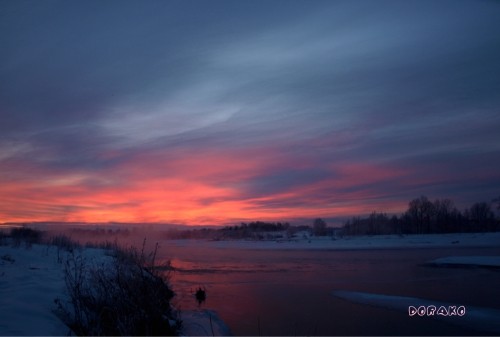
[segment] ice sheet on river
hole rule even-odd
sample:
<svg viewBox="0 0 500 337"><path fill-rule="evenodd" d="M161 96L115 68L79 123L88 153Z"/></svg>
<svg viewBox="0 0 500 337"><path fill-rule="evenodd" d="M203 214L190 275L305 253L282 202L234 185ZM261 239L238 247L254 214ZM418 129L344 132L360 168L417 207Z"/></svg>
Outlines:
<svg viewBox="0 0 500 337"><path fill-rule="evenodd" d="M500 256L450 256L436 259L431 261L426 264L434 266L471 267L500 268Z"/></svg>
<svg viewBox="0 0 500 337"><path fill-rule="evenodd" d="M397 296L369 293L350 291L333 291L333 296L346 300L357 303L397 310L409 314L409 306L417 308L422 306L426 307L435 306L437 310L441 306L447 309L451 306L458 307L462 305L465 306L465 313L462 317L458 315L446 316L434 314L428 317L440 320L453 324L458 325L480 331L484 331L496 333L500 333L500 310L492 308L468 306L462 303L450 303L412 297Z"/></svg>

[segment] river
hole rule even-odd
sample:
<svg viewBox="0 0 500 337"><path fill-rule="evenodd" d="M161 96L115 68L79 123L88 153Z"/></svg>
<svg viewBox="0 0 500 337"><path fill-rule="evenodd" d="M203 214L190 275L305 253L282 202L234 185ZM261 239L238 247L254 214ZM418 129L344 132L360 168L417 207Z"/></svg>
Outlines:
<svg viewBox="0 0 500 337"><path fill-rule="evenodd" d="M500 309L500 272L496 270L476 268L440 268L424 266L425 262L441 257L461 255L500 255L500 248L450 248L351 250L276 250L220 248L187 240L183 241L164 241L160 250L160 258L170 259L175 271L171 273L171 282L176 294L174 304L182 310L201 309L214 309L229 327L234 335L480 335L489 333L465 328L426 317L410 317L407 310L399 311L353 303L332 296L333 290L348 290L390 295L408 296L453 303L457 305L486 307ZM206 288L207 300L199 306L192 295L198 287Z"/></svg>

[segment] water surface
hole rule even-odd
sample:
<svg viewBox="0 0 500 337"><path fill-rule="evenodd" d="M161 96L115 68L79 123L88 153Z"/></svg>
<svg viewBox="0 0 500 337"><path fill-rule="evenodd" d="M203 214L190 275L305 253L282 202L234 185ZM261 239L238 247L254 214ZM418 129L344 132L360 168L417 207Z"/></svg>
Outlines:
<svg viewBox="0 0 500 337"><path fill-rule="evenodd" d="M200 307L216 310L235 335L470 335L489 334L483 331L469 330L425 317L409 317L408 313L382 308L353 303L331 296L332 290L348 290L414 297L454 303L458 305L490 307L500 309L500 271L476 268L469 269L428 267L422 265L427 261L450 255L500 255L500 248L443 248L364 250L264 250L218 248L192 241L167 241L162 245L161 256L170 259L176 270L171 276L172 285L177 294L175 303L185 310L199 308L192 293L200 286L206 288L207 300Z"/></svg>

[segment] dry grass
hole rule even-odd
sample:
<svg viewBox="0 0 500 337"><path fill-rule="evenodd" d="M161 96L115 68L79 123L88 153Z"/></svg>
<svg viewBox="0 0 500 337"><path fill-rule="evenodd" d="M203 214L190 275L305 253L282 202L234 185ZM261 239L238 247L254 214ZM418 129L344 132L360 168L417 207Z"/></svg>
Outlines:
<svg viewBox="0 0 500 337"><path fill-rule="evenodd" d="M180 321L175 318L170 305L170 300L175 296L169 285L169 278L162 271L169 268L169 264L158 266L155 261L157 248L149 255L144 252L145 241L142 250L114 247L112 251L114 258L112 262L108 264L95 265L87 261L79 255L71 253L65 263L65 280L70 302L64 303L58 299L56 313L76 335L176 335L180 328Z"/></svg>

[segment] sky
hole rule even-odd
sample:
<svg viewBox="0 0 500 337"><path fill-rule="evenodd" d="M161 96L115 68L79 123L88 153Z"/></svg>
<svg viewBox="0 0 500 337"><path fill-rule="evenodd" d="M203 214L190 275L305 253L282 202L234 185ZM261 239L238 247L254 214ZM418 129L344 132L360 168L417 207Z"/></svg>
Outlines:
<svg viewBox="0 0 500 337"><path fill-rule="evenodd" d="M2 1L0 8L0 221L155 222L199 225L236 223L250 220L306 222L319 216L335 224L351 216L368 214L374 211L399 214L405 211L410 200L425 194L429 199L451 198L459 209L500 196L500 2L483 0L401 1L63 1Z"/></svg>

